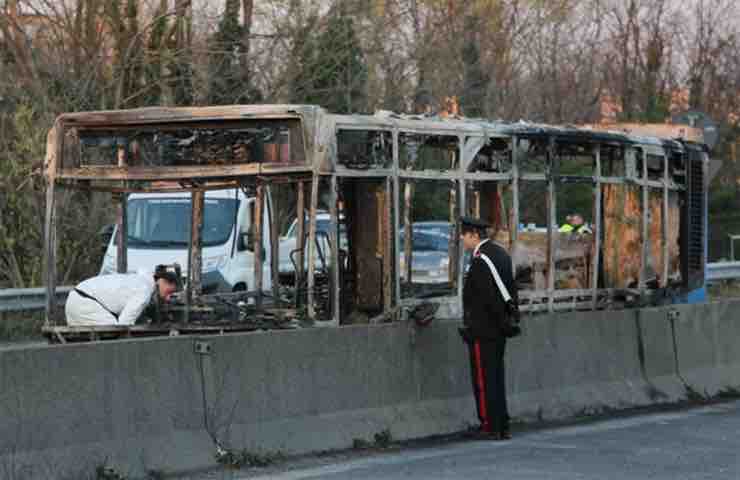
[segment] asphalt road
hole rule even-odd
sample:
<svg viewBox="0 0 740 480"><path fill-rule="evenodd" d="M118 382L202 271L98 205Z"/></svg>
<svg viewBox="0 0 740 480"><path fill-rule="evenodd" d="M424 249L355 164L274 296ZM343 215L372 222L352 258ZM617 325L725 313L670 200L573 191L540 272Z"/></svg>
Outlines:
<svg viewBox="0 0 740 480"><path fill-rule="evenodd" d="M266 469L212 473L198 478L220 480L233 479L294 480L382 479L386 480L475 479L551 480L598 479L646 479L663 480L700 479L740 479L740 400L685 410L638 415L562 427L536 429L518 432L509 442L458 440L430 446L404 447L391 452L348 454L322 458L302 459Z"/></svg>

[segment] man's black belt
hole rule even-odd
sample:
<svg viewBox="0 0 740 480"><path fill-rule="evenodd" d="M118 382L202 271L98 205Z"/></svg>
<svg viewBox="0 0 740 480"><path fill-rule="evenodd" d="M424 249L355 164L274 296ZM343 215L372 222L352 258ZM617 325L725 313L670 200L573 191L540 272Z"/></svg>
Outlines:
<svg viewBox="0 0 740 480"><path fill-rule="evenodd" d="M100 301L96 298L77 288L73 290L78 294L83 297L91 300L95 302L99 305L106 311L109 313L118 321L119 315L113 312Z"/></svg>

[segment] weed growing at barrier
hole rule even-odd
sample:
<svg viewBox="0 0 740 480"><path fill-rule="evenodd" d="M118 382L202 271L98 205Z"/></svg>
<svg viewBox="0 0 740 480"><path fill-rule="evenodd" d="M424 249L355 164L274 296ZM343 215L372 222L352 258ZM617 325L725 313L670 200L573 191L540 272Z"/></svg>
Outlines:
<svg viewBox="0 0 740 480"><path fill-rule="evenodd" d="M372 448L381 449L385 449L389 448L393 441L392 434L388 428L374 434L372 442L362 438L354 438L352 442L352 448L356 450L364 450Z"/></svg>
<svg viewBox="0 0 740 480"><path fill-rule="evenodd" d="M147 480L163 480L166 478L166 474L163 471L159 470L149 470L147 473Z"/></svg>
<svg viewBox="0 0 740 480"><path fill-rule="evenodd" d="M374 443L375 447L384 449L389 447L392 442L392 437L391 433L389 429L385 429L380 432L374 434Z"/></svg>
<svg viewBox="0 0 740 480"><path fill-rule="evenodd" d="M360 438L354 438L352 442L352 448L358 450L367 449L371 447L371 443L364 439Z"/></svg>
<svg viewBox="0 0 740 480"><path fill-rule="evenodd" d="M698 403L704 403L710 400L710 396L706 394L703 394L691 386L689 385L685 385L685 392L686 398L689 402Z"/></svg>
<svg viewBox="0 0 740 480"><path fill-rule="evenodd" d="M740 389L730 386L722 389L716 394L717 398L724 399L733 399L740 398Z"/></svg>
<svg viewBox="0 0 740 480"><path fill-rule="evenodd" d="M227 451L215 457L218 463L227 467L238 469L246 467L255 467L264 468L285 461L286 456L282 451L264 452L256 452L245 450L235 452Z"/></svg>
<svg viewBox="0 0 740 480"><path fill-rule="evenodd" d="M95 470L95 480L127 480L123 475L119 473L113 468L108 466L106 461L102 464L97 466Z"/></svg>

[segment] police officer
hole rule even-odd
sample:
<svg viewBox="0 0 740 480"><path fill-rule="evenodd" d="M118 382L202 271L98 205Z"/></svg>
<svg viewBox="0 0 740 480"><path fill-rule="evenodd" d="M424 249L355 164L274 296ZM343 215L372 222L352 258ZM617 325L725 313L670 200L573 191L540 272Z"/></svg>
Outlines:
<svg viewBox="0 0 740 480"><path fill-rule="evenodd" d="M511 258L504 248L488 239L487 231L488 224L478 219L463 216L460 220L460 235L465 250L473 253L465 275L463 294L464 326L460 331L469 349L473 389L480 425L477 431L481 437L501 440L510 439L508 411L506 397L504 366L506 338L502 330L502 322L508 314L506 304L489 267L481 255L487 256L496 268L502 281L514 301L518 301L516 285L513 276Z"/></svg>

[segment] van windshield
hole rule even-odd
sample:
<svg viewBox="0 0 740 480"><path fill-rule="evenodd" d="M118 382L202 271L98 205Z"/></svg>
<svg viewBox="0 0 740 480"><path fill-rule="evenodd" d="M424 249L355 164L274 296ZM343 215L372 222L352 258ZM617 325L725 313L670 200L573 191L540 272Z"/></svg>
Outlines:
<svg viewBox="0 0 740 480"><path fill-rule="evenodd" d="M128 203L128 246L143 248L182 248L188 246L190 237L191 213L191 198L170 197L162 198L130 199ZM227 242L231 234L233 228L239 201L235 199L220 198L216 199L206 198L205 202L202 237L202 243L204 247L221 245Z"/></svg>

